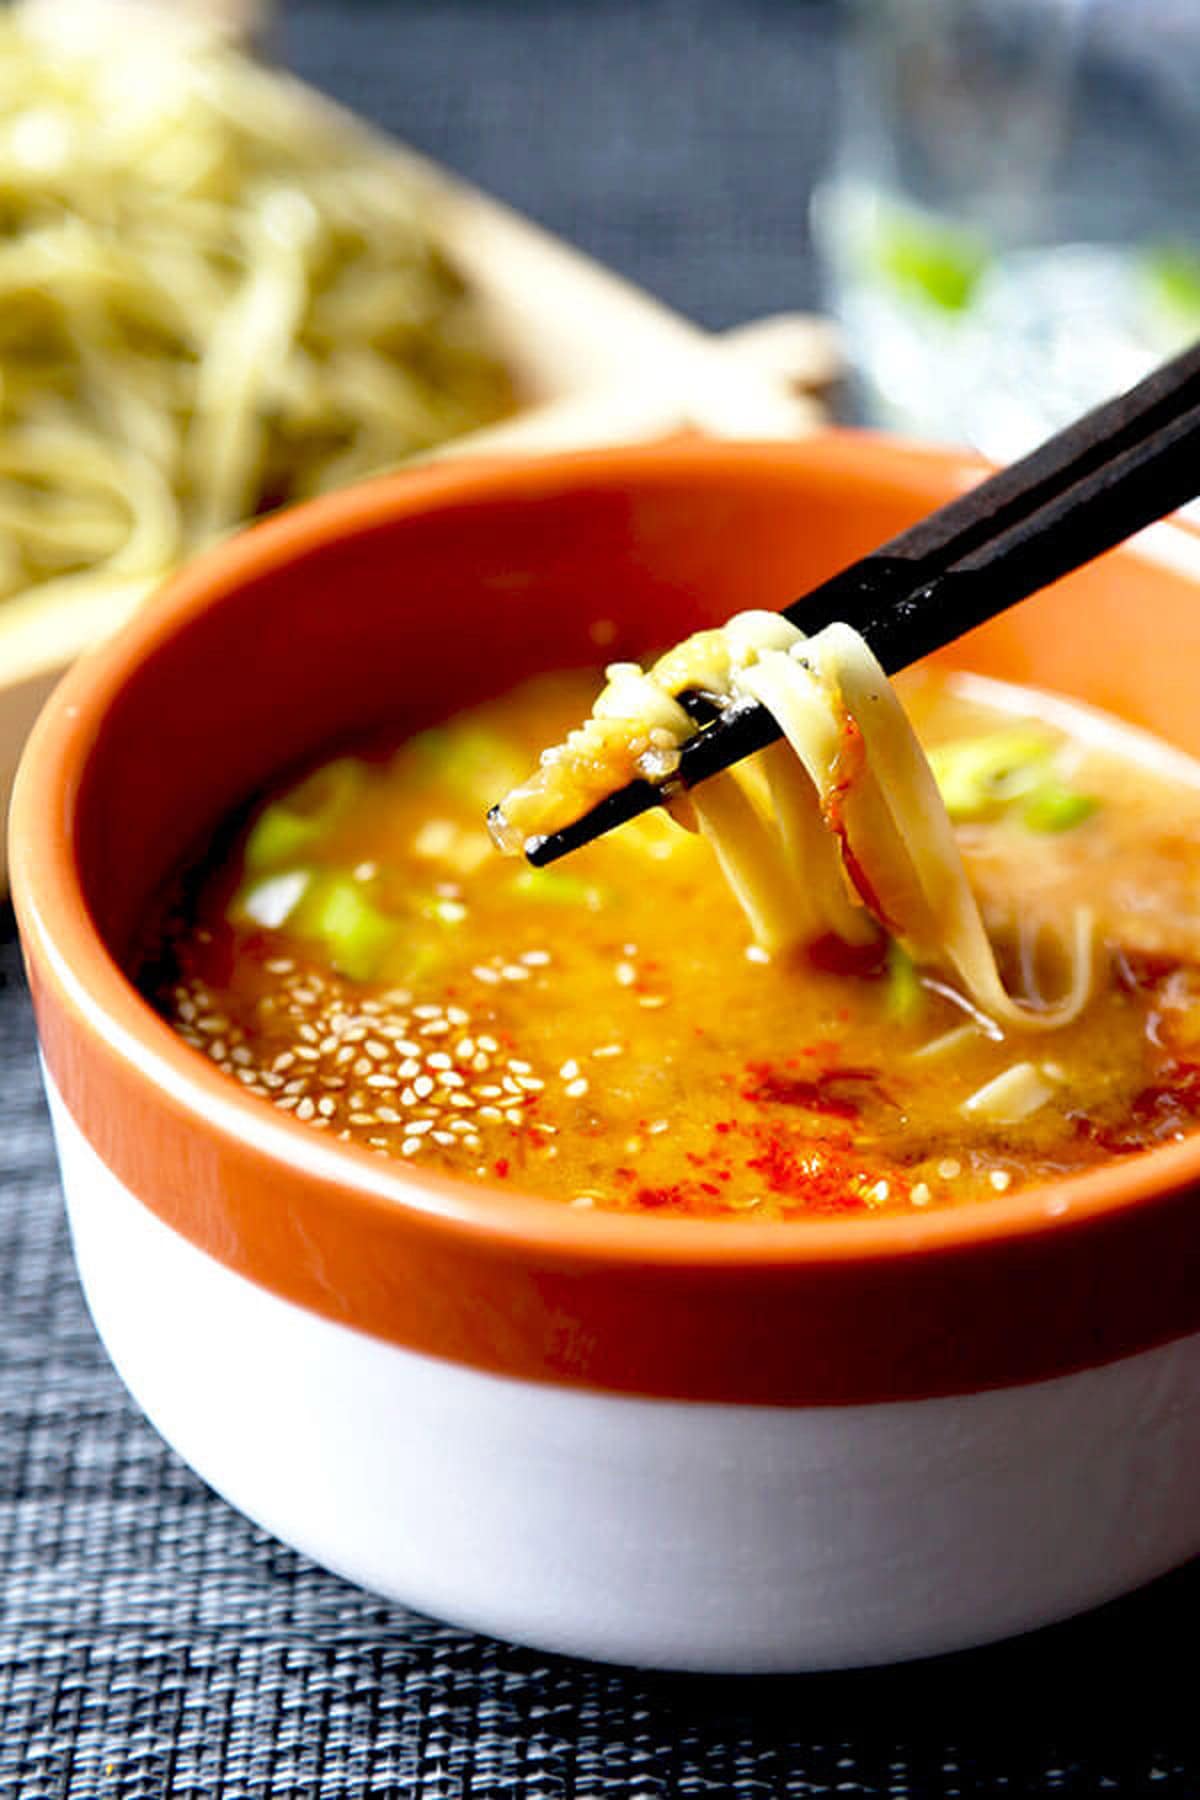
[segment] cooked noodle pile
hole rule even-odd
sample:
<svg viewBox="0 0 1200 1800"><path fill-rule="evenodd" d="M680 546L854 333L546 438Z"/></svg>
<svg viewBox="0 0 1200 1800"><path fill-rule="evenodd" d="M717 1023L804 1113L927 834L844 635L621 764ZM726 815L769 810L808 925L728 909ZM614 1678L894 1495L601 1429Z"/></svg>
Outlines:
<svg viewBox="0 0 1200 1800"><path fill-rule="evenodd" d="M27 593L19 605L124 588L134 599L190 550L260 512L366 475L504 413L512 402L508 377L490 348L475 302L439 246L427 194L389 155L288 85L220 44L156 28L152 19L63 8L0 21L0 600Z"/></svg>
<svg viewBox="0 0 1200 1800"><path fill-rule="evenodd" d="M697 729L675 696L696 689L723 706L755 700L775 716L784 740L669 802L680 823L697 825L709 841L760 945L774 953L833 935L849 945L867 945L884 932L901 944L923 971L944 971L950 986L931 973L925 979L978 1015L983 1026L1046 1030L1068 1024L1087 1004L1092 982L1091 918L1078 910L1063 943L1041 947L1068 972L1061 997L1048 1003L1039 992L1011 994L1003 983L935 776L887 677L861 636L835 623L809 639L777 614L741 614L722 630L699 633L663 657L648 674L633 664L615 664L588 722L547 753L533 778L503 801L499 836L503 849L519 851L527 837L556 830L633 775L668 782L683 744Z"/></svg>

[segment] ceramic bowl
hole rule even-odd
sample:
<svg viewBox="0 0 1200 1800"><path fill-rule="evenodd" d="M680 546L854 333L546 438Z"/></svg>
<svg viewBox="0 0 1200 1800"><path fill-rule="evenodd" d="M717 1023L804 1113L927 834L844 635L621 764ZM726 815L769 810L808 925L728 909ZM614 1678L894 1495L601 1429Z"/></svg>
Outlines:
<svg viewBox="0 0 1200 1800"><path fill-rule="evenodd" d="M1147 1580L1200 1550L1200 1139L1195 1138L1056 1184L919 1216L784 1223L671 1221L585 1212L334 1147L242 1091L170 1032L122 972L137 924L163 875L243 797L325 742L391 715L419 724L541 668L595 660L594 621L647 648L748 606L776 606L946 498L979 472L953 455L836 434L791 447L687 443L512 463L433 467L320 501L222 545L67 678L42 716L20 773L11 826L14 884L79 1270L98 1329L138 1404L185 1460L247 1515L334 1571L434 1615L548 1649L678 1669L791 1670L888 1661L974 1644L1066 1616ZM1010 613L952 650L953 662L1093 702L1200 754L1200 579L1191 539L1169 525Z"/></svg>

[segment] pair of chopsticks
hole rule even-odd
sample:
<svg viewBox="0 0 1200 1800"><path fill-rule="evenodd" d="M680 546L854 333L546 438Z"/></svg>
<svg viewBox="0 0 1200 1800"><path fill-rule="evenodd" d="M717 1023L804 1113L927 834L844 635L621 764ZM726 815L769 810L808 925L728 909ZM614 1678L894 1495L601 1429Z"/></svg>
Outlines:
<svg viewBox="0 0 1200 1800"><path fill-rule="evenodd" d="M1200 342L1124 394L1087 414L1018 462L990 477L782 610L808 636L839 619L859 631L889 673L917 660L1092 559L1200 494ZM692 787L782 736L774 718L757 703L735 703L716 714L705 696L679 696L703 728L684 745L669 791ZM668 788L639 779L614 792L560 831L526 841L525 854L534 866L544 866L663 801Z"/></svg>

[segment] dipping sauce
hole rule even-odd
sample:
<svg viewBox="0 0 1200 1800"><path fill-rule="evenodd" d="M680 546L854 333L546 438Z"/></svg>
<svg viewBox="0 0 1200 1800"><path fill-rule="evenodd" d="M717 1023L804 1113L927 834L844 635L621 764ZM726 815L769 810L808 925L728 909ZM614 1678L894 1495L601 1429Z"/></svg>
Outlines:
<svg viewBox="0 0 1200 1800"><path fill-rule="evenodd" d="M548 676L396 747L339 757L260 804L222 839L220 851L182 874L147 925L137 977L143 990L185 1040L253 1094L331 1138L464 1178L507 1183L572 1205L668 1215L779 1218L876 1213L978 1201L1184 1135L1200 1121L1200 786L1152 770L1124 752L1121 736L1085 744L1038 717L1038 696L1000 710L966 688L920 676L898 684L937 773L1003 974L1010 987L1053 993L1062 982L1050 946L1082 906L1095 921L1094 988L1079 1018L1053 1032L1002 1031L962 1003L938 968L919 968L887 939L852 949L835 939L770 957L756 946L705 841L652 814L542 873L497 857L484 831L484 809L588 708L596 674Z"/></svg>

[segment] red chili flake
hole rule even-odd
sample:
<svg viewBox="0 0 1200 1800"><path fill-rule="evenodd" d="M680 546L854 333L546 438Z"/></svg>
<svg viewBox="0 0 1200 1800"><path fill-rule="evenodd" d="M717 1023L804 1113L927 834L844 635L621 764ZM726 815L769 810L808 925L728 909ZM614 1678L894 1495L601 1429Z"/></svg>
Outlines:
<svg viewBox="0 0 1200 1800"><path fill-rule="evenodd" d="M864 1203L853 1185L853 1176L840 1159L830 1157L827 1151L811 1146L789 1145L779 1138L766 1139L760 1154L748 1160L748 1167L762 1174L772 1191L785 1197L802 1200L810 1210L833 1211L860 1209Z"/></svg>
<svg viewBox="0 0 1200 1800"><path fill-rule="evenodd" d="M509 1175L510 1169L509 1159L505 1157L500 1157L493 1163L493 1171L498 1178L504 1179Z"/></svg>
<svg viewBox="0 0 1200 1800"><path fill-rule="evenodd" d="M622 1166L615 1169L614 1173L616 1178L622 1182L628 1182L635 1179L635 1170Z"/></svg>
<svg viewBox="0 0 1200 1800"><path fill-rule="evenodd" d="M686 1190L680 1184L658 1188L646 1187L639 1188L634 1197L638 1204L650 1209L661 1208L681 1203L686 1197Z"/></svg>
<svg viewBox="0 0 1200 1800"><path fill-rule="evenodd" d="M718 1134L724 1135L730 1132L733 1128L732 1122L728 1121L716 1121L714 1128Z"/></svg>
<svg viewBox="0 0 1200 1800"><path fill-rule="evenodd" d="M840 1085L858 1086L870 1090L869 1098L881 1100L887 1099L878 1085L878 1071L871 1068L844 1067L825 1070L814 1079L788 1075L766 1065L752 1063L747 1066L751 1079L742 1090L743 1097L760 1104L796 1106L816 1113L847 1120L859 1119L862 1110L859 1100L837 1090Z"/></svg>
<svg viewBox="0 0 1200 1800"><path fill-rule="evenodd" d="M1083 1114L1070 1115L1070 1121L1077 1136L1094 1143L1111 1154L1131 1154L1160 1142L1177 1132L1194 1127L1200 1116L1200 1063L1172 1062L1164 1067L1158 1080L1145 1086L1131 1102L1126 1120L1109 1125Z"/></svg>

